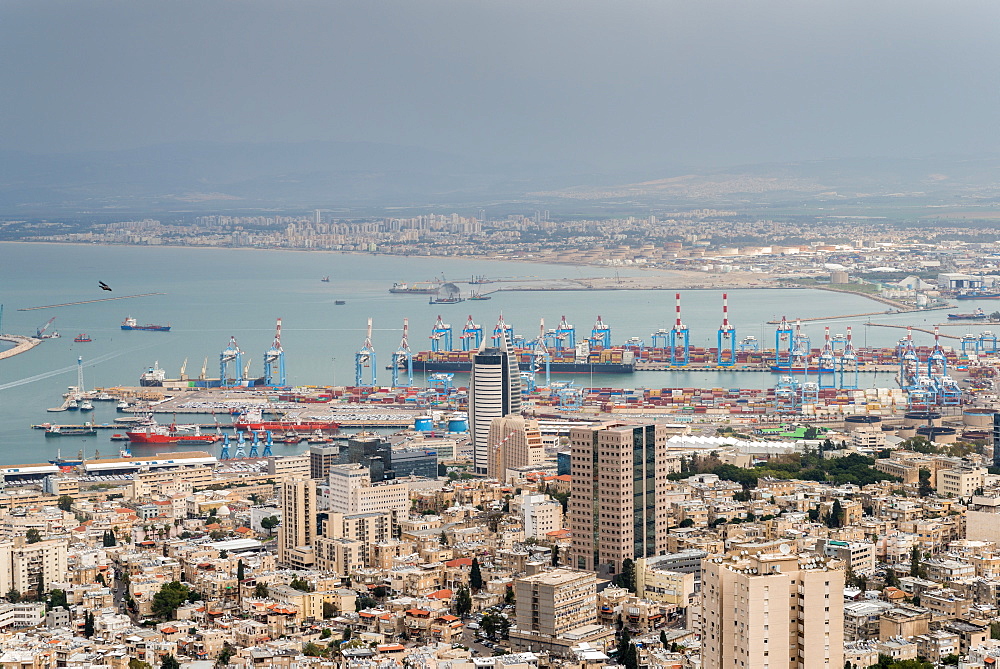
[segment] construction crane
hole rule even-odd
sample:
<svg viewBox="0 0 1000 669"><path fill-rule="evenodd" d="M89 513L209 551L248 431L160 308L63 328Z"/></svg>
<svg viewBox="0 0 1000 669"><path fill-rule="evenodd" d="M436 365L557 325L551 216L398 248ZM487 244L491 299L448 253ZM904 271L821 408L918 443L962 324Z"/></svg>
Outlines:
<svg viewBox="0 0 1000 669"><path fill-rule="evenodd" d="M54 333L51 335L45 335L45 333L50 326L54 321L56 317L52 317L43 325L37 328L35 338L40 339L50 338L54 338L58 336L58 334Z"/></svg>
<svg viewBox="0 0 1000 669"><path fill-rule="evenodd" d="M432 330L431 339L431 344L432 352L445 351L451 351L453 346L453 334L451 325L444 323L441 315L438 315L437 320Z"/></svg>
<svg viewBox="0 0 1000 669"><path fill-rule="evenodd" d="M280 339L281 331L281 318L277 318L275 335L271 347L264 353L263 366L264 386L286 386L285 361ZM277 384L273 376L275 365L277 369Z"/></svg>

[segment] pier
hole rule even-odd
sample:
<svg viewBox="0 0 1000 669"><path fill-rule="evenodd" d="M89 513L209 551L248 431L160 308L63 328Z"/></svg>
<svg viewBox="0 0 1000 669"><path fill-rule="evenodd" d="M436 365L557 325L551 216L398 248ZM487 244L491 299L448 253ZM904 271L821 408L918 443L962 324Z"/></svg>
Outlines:
<svg viewBox="0 0 1000 669"><path fill-rule="evenodd" d="M41 343L42 340L24 336L4 334L6 335L0 335L0 341L7 341L17 344L14 348L0 352L0 360L12 357L29 350Z"/></svg>
<svg viewBox="0 0 1000 669"><path fill-rule="evenodd" d="M906 330L909 329L932 335L936 334L933 330L929 330L925 328L907 326L905 325L888 324L880 323L869 323L865 323L865 326L894 328ZM961 337L953 335L940 334L939 336L942 338L961 340Z"/></svg>

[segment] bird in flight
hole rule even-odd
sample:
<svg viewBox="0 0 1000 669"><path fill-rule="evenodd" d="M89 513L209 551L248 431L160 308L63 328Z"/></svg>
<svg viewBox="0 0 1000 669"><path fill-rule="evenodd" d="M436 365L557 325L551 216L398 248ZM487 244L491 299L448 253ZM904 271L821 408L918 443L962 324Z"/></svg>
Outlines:
<svg viewBox="0 0 1000 669"><path fill-rule="evenodd" d="M112 291L112 288L102 281L98 281L99 285L102 290L108 291Z"/></svg>

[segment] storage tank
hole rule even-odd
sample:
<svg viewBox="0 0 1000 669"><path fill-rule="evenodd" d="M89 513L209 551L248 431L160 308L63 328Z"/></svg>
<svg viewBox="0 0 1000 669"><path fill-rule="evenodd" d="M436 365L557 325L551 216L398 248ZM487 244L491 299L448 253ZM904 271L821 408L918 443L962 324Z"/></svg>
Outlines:
<svg viewBox="0 0 1000 669"><path fill-rule="evenodd" d="M434 427L433 421L431 416L419 416L415 418L414 427L415 431L428 432L433 431Z"/></svg>
<svg viewBox="0 0 1000 669"><path fill-rule="evenodd" d="M968 427L979 428L992 429L993 425L994 415L998 413L997 409L979 408L971 408L963 410L963 424Z"/></svg>
<svg viewBox="0 0 1000 669"><path fill-rule="evenodd" d="M903 425L907 427L931 426L940 426L942 423L942 416L940 413L931 411L912 411L904 414Z"/></svg>
<svg viewBox="0 0 1000 669"><path fill-rule="evenodd" d="M916 436L916 426L906 426L904 425L899 428L896 433L897 436L904 439L908 439Z"/></svg>
<svg viewBox="0 0 1000 669"><path fill-rule="evenodd" d="M882 420L880 416L868 415L851 415L844 418L845 427L849 433L859 429L877 429L881 423Z"/></svg>
<svg viewBox="0 0 1000 669"><path fill-rule="evenodd" d="M454 414L449 417L447 425L448 429L448 432L455 433L463 433L468 432L468 420L466 414Z"/></svg>
<svg viewBox="0 0 1000 669"><path fill-rule="evenodd" d="M924 426L916 428L917 436L921 436L933 442L940 444L947 444L957 442L957 432L954 428L946 427Z"/></svg>

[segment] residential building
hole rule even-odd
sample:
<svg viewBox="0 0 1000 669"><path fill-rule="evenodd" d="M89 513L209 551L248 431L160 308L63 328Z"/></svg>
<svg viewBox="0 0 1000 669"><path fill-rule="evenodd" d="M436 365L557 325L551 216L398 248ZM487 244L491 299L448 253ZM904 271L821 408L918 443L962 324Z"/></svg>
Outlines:
<svg viewBox="0 0 1000 669"><path fill-rule="evenodd" d="M595 573L562 568L543 571L515 580L514 587L516 615L510 633L510 640L514 649L539 649L548 648L570 638L597 636L604 638L597 617L597 578Z"/></svg>
<svg viewBox="0 0 1000 669"><path fill-rule="evenodd" d="M488 439L487 476L507 482L507 469L533 466L543 461L545 454L538 422L518 415L509 415L493 418L490 425Z"/></svg>
<svg viewBox="0 0 1000 669"><path fill-rule="evenodd" d="M544 494L524 493L513 498L510 507L512 513L521 515L523 523L525 538L532 538L538 540L544 540L547 534L562 529L563 525L563 515L561 503Z"/></svg>
<svg viewBox="0 0 1000 669"><path fill-rule="evenodd" d="M781 667L811 669L822 667L840 669L844 662L844 629L843 606L844 572L840 561L818 556L798 555L787 549L776 553L760 553L753 555L733 555L705 560L702 593L702 666L706 669L738 667L752 669Z"/></svg>
<svg viewBox="0 0 1000 669"><path fill-rule="evenodd" d="M329 472L328 507L331 512L348 514L390 512L406 513L409 508L408 487L406 483L383 482L373 483L370 477L370 470L358 464L331 465Z"/></svg>
<svg viewBox="0 0 1000 669"><path fill-rule="evenodd" d="M292 479L281 482L279 489L282 520L278 537L278 563L298 568L304 568L312 564L312 547L316 534L316 518L317 510L315 481L311 479Z"/></svg>
<svg viewBox="0 0 1000 669"><path fill-rule="evenodd" d="M473 457L475 472L479 474L487 474L488 464L488 442L491 423L494 418L521 413L521 392L520 371L512 346L505 333L499 340L499 347L487 347L488 338L484 338L479 350L473 355L469 392L469 414L471 435L473 443Z"/></svg>
<svg viewBox="0 0 1000 669"><path fill-rule="evenodd" d="M956 467L958 468L942 469L937 472L936 488L939 495L954 497L968 498L979 492L984 485L986 473L985 469L978 467Z"/></svg>
<svg viewBox="0 0 1000 669"><path fill-rule="evenodd" d="M68 542L63 539L52 539L29 543L22 537L15 537L12 541L0 541L0 592L6 593L13 589L21 593L36 592L40 583L46 592L48 584L64 580L67 572L67 560Z"/></svg>
<svg viewBox="0 0 1000 669"><path fill-rule="evenodd" d="M570 433L572 460L572 485L568 511L568 525L572 535L572 564L575 568L613 573L619 572L625 559L654 556L666 552L670 519L670 505L667 498L670 482L667 478L677 460L667 455L668 429L658 424L634 425L608 423L603 425L571 428Z"/></svg>

